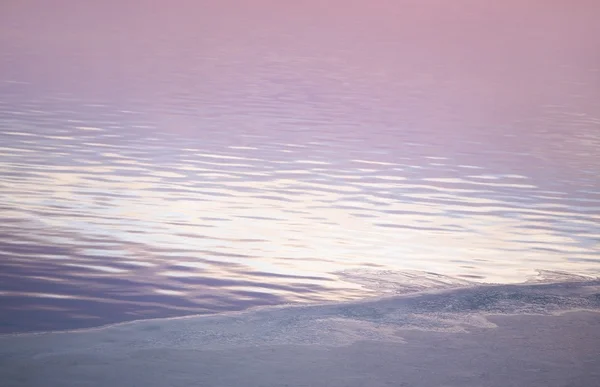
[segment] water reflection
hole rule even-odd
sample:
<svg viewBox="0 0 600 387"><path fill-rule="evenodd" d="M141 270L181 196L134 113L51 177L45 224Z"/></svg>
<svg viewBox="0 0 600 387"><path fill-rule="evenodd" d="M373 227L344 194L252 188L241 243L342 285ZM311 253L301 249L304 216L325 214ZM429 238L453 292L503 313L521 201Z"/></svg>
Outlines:
<svg viewBox="0 0 600 387"><path fill-rule="evenodd" d="M190 20L191 3L162 15L125 9L109 22L106 5L79 7L75 18L69 8L33 23L27 5L16 5L0 19L12 38L1 37L4 71L0 96L0 293L3 331L78 327L136 318L234 310L252 306L361 297L370 290L339 279L338 271L359 268L437 272L471 281L516 282L542 268L597 275L600 267L600 181L597 176L600 142L598 65L586 55L596 47L589 38L598 27L582 10L564 15L557 5L536 5L537 14L509 12L515 4L476 7L465 14L455 10L435 11L431 1L419 8L386 4L382 10L364 6L333 13L319 7L318 17L308 24L312 3L266 24L265 15L253 9L244 20L221 7L193 14L202 20ZM138 20L125 37L118 33L132 20ZM165 35L150 26L162 25L170 33ZM218 25L210 21L231 15ZM67 17L71 23L49 23Z"/></svg>

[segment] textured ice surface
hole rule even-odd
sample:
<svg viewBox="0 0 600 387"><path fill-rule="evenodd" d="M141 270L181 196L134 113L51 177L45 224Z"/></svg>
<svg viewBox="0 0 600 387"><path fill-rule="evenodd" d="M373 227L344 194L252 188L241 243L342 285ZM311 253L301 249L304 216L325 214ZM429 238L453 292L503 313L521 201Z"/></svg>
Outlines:
<svg viewBox="0 0 600 387"><path fill-rule="evenodd" d="M548 279L559 274L545 273L546 280L517 285L468 286L398 295L356 302L303 306L265 308L230 314L134 322L80 331L17 335L0 337L0 378L5 386L185 386L190 385L223 386L382 386L386 385L403 386L479 386L531 385L548 386L594 386L600 378L600 313L600 280L560 275L564 282L548 283Z"/></svg>

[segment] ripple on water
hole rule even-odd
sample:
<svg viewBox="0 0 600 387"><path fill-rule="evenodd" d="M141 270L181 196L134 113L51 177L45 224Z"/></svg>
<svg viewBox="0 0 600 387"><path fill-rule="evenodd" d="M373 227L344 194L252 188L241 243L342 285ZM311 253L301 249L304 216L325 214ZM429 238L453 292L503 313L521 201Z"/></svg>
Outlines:
<svg viewBox="0 0 600 387"><path fill-rule="evenodd" d="M580 7L553 17L556 5L514 11L505 1L469 9L468 13L431 12L425 7L404 7L395 2L353 13L318 10L319 17L306 24L307 12L249 13L246 18L225 17L231 10L186 13L176 6L166 13L136 14L136 28L131 28L128 11L109 12L110 2L91 2L85 7L67 7L42 19L32 17L16 4L0 14L1 40L0 153L0 330L69 328L139 318L234 310L268 304L356 299L382 290L342 280L335 273L368 267L402 272L413 270L481 282L518 282L540 268L596 275L600 267L600 201L597 69L590 65L598 23ZM420 44L404 36L422 37ZM428 40L433 27L441 30Z"/></svg>

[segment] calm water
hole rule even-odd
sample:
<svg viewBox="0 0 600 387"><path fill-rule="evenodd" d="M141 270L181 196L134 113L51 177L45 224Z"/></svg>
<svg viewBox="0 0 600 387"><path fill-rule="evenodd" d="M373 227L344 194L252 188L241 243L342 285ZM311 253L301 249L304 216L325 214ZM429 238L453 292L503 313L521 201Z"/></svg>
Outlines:
<svg viewBox="0 0 600 387"><path fill-rule="evenodd" d="M394 285L378 279L377 273L429 273L425 283L452 284L521 282L541 269L596 276L600 274L600 31L592 1L488 4L472 1L356 1L325 5L312 0L299 5L260 1L248 6L181 1L152 10L130 2L83 3L59 0L51 7L41 2L8 0L0 8L0 332L66 329L144 318L237 310L259 305L356 299L385 289L410 290L411 275L400 274Z"/></svg>

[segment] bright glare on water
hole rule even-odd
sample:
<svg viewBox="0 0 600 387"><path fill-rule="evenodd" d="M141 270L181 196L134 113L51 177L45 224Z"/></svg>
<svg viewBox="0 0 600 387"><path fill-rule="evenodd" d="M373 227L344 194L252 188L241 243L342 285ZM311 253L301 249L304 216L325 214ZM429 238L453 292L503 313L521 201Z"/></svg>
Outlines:
<svg viewBox="0 0 600 387"><path fill-rule="evenodd" d="M446 286L476 282L510 283L523 281L541 269L596 276L600 273L600 26L589 6L576 7L567 2L538 2L529 6L519 2L427 1L277 2L266 1L238 3L177 1L159 10L130 2L59 2L51 6L8 0L0 8L0 332L78 328L144 318L239 310L254 306L356 299L385 290L410 291L410 275L400 275L393 285L372 273L428 272L428 280Z"/></svg>

